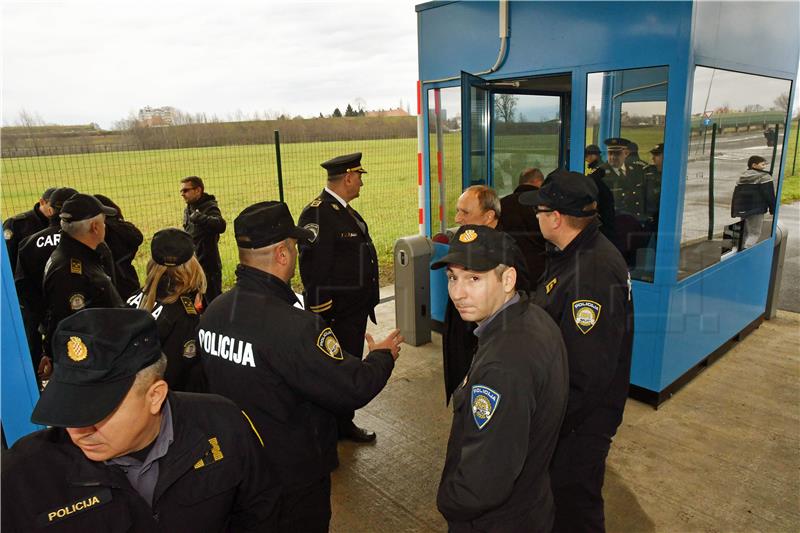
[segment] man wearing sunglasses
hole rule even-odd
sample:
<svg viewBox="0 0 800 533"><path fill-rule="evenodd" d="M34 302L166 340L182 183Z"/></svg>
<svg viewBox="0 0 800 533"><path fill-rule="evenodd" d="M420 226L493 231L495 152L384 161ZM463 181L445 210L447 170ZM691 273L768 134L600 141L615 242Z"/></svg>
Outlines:
<svg viewBox="0 0 800 533"><path fill-rule="evenodd" d="M220 234L224 233L226 226L226 222L222 216L215 197L204 192L204 184L201 178L196 176L190 176L181 180L180 193L186 204L183 220L184 230L192 236L195 246L195 253L205 273L207 281L207 290L204 297L206 306L222 292L222 266L218 246Z"/></svg>

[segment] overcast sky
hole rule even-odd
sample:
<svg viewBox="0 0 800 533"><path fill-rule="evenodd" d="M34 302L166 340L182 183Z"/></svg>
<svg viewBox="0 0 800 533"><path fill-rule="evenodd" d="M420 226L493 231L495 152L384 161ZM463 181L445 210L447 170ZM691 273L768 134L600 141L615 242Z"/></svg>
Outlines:
<svg viewBox="0 0 800 533"><path fill-rule="evenodd" d="M3 124L14 125L22 109L38 114L46 123L81 124L96 122L105 128L145 106L172 106L190 113L204 112L224 120L240 110L247 115L268 111L307 116L329 113L361 98L369 109L409 106L416 114L417 51L415 2L407 0L337 1L167 1L91 0L41 1L2 1L2 102Z"/></svg>

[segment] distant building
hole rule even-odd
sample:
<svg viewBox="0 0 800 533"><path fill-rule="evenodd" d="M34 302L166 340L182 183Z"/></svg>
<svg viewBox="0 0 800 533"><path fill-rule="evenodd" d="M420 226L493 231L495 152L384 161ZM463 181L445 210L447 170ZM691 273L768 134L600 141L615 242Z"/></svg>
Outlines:
<svg viewBox="0 0 800 533"><path fill-rule="evenodd" d="M141 124L148 127L159 127L170 126L174 124L176 109L168 106L156 108L146 106L138 111L138 119Z"/></svg>
<svg viewBox="0 0 800 533"><path fill-rule="evenodd" d="M387 110L367 111L366 114L367 117L401 117L410 116L410 114L405 110L399 107Z"/></svg>

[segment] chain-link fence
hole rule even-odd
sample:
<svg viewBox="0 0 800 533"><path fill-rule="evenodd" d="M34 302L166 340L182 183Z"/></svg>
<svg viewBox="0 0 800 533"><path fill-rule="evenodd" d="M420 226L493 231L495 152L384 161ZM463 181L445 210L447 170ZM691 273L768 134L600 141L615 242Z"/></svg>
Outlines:
<svg viewBox="0 0 800 533"><path fill-rule="evenodd" d="M249 139L250 144L141 150L140 143L84 146L47 146L38 141L35 147L36 153L49 155L30 156L31 147L4 149L2 161L2 219L32 208L45 188L70 185L82 192L106 195L120 206L125 219L135 224L146 237L134 263L142 280L149 253L150 237L163 227L181 227L184 204L179 193L181 177L196 175L204 179L206 192L215 196L229 227L220 239L224 286L231 285L237 260L232 221L243 208L257 201L279 199L276 146L271 132L260 140ZM316 197L325 185L326 173L318 164L340 154L363 151L362 163L367 171L360 197L352 204L366 219L381 260L381 277L384 283L392 281L391 252L396 238L418 232L416 138L399 136L397 131L370 132L369 139L319 140L318 132L295 130L280 134L280 149L284 196L296 220L304 206Z"/></svg>

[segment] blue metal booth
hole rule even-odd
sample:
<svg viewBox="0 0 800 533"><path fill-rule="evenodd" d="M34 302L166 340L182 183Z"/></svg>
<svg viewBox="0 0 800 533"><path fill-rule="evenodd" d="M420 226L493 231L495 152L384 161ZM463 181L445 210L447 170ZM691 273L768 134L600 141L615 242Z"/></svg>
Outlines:
<svg viewBox="0 0 800 533"><path fill-rule="evenodd" d="M800 5L796 2L444 2L418 4L420 232L432 237L454 226L455 201L463 189L474 184L487 184L503 196L513 191L522 168L538 167L546 174L559 166L585 173L584 146L598 144L607 160L604 138L623 137L638 144L640 158L651 167L647 178L606 179L615 197L616 244L629 264L635 301L635 343L631 377L632 395L657 405L723 351L728 343L757 326L763 319L772 263L778 205L769 213L743 218L732 212L732 198L752 155L766 159L774 193L780 199L793 91L798 65ZM442 322L447 295L443 272L431 273L431 317ZM434 258L442 255L448 246L434 240ZM650 149L663 142L663 156L651 156Z"/></svg>

